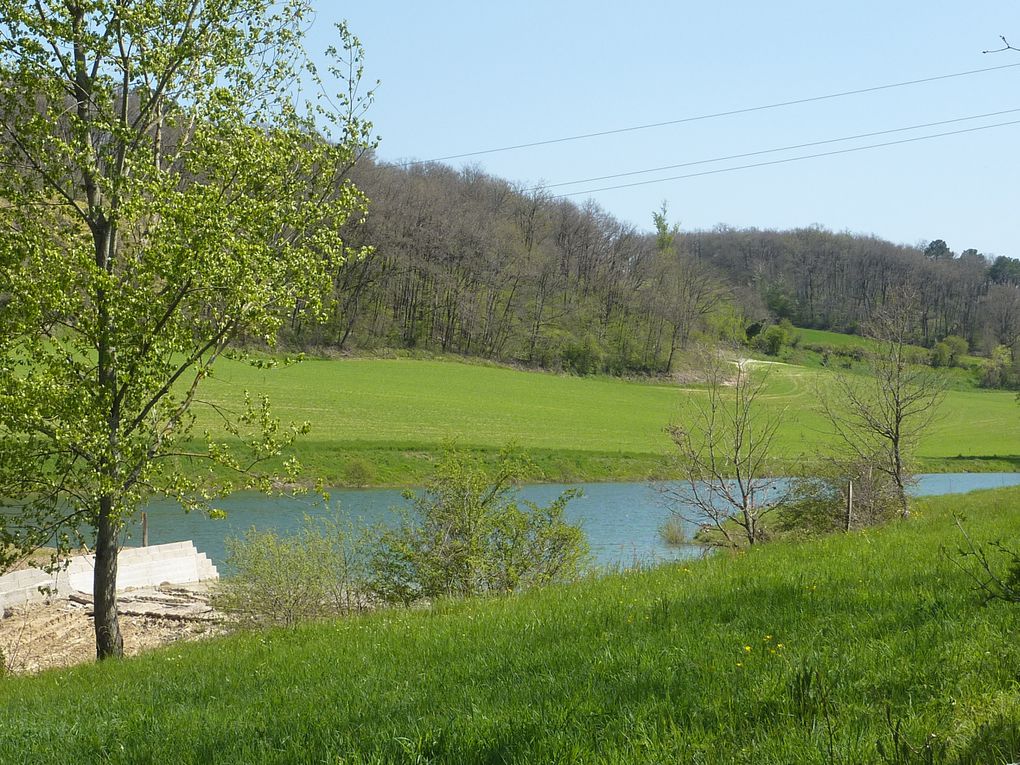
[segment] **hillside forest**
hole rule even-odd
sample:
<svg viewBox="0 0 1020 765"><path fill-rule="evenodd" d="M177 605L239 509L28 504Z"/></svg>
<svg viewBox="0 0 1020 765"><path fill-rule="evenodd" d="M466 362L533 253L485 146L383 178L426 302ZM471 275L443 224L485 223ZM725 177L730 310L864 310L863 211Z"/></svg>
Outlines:
<svg viewBox="0 0 1020 765"><path fill-rule="evenodd" d="M994 359L998 369L981 380L988 386L1012 385L1017 376L1011 364L1020 338L1020 259L986 256L972 248L956 253L940 238L910 247L863 234L833 232L817 226L784 231L719 227L705 231L685 231L667 207L648 213L657 230L650 234L617 219L591 201L579 203L493 177L473 168L459 171L441 164L387 165L365 156L351 171L355 183L372 202L365 218L347 225L344 238L352 252L371 246L371 256L350 260L334 272L335 308L327 323L314 325L295 319L284 328L283 342L291 347L353 351L394 348L467 355L577 373L662 374L673 368L677 354L696 339L749 342L774 323L786 320L798 326L857 333L876 309L907 294L918 307L914 343L931 349L944 340ZM757 343L764 350L776 351L776 344Z"/></svg>

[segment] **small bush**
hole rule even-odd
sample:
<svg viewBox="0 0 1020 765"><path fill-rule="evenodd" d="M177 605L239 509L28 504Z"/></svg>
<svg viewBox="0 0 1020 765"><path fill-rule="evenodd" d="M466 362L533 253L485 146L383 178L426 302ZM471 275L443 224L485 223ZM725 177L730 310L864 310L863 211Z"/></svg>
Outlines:
<svg viewBox="0 0 1020 765"><path fill-rule="evenodd" d="M409 604L419 599L510 592L578 577L587 558L588 546L582 530L564 519L565 506L578 492L568 491L546 507L517 500L515 482L534 470L529 461L505 451L493 473L480 460L450 450L439 466L435 477L421 494L406 493L414 508L405 514L397 527L378 527L369 555L369 585L373 594L387 602Z"/></svg>
<svg viewBox="0 0 1020 765"><path fill-rule="evenodd" d="M930 355L929 364L934 367L949 367L962 366L963 358L969 350L968 342L964 338L954 335L949 335L935 345Z"/></svg>
<svg viewBox="0 0 1020 765"><path fill-rule="evenodd" d="M261 531L252 526L241 539L226 539L227 565L235 572L218 583L212 604L244 626L277 625L293 626L302 621L350 612L363 606L362 595L359 591L360 567L353 555L349 531L337 520L315 520L306 516L302 530L293 536L279 536L275 531Z"/></svg>
<svg viewBox="0 0 1020 765"><path fill-rule="evenodd" d="M998 345L991 352L987 361L980 370L980 386L987 388L1004 388L1015 387L1018 377L1012 351L1007 346Z"/></svg>
<svg viewBox="0 0 1020 765"><path fill-rule="evenodd" d="M778 325L772 325L755 337L753 344L756 349L767 355L773 356L777 356L787 341L787 336L785 331Z"/></svg>
<svg viewBox="0 0 1020 765"><path fill-rule="evenodd" d="M780 356L784 350L793 347L799 343L799 338L796 334L793 326L786 318L777 324L771 325L755 336L752 342L754 348L769 356Z"/></svg>
<svg viewBox="0 0 1020 765"><path fill-rule="evenodd" d="M810 535L870 527L882 524L897 517L900 509L894 484L888 474L875 468L874 461L861 459L845 460L826 461L816 474L793 479L788 504L777 526L777 531ZM847 518L848 489L851 482L853 486L853 504L851 516Z"/></svg>
<svg viewBox="0 0 1020 765"><path fill-rule="evenodd" d="M659 527L659 535L663 542L669 546L678 547L690 544L690 540L687 533L682 519L676 516L671 516Z"/></svg>
<svg viewBox="0 0 1020 765"><path fill-rule="evenodd" d="M941 341L936 343L931 353L930 360L930 365L934 367L947 367L951 366L951 361L952 349L947 343Z"/></svg>
<svg viewBox="0 0 1020 765"><path fill-rule="evenodd" d="M597 374L603 370L605 359L605 354L594 339L588 335L582 342L571 342L564 346L561 352L561 358L564 371L583 376Z"/></svg>
<svg viewBox="0 0 1020 765"><path fill-rule="evenodd" d="M362 458L356 457L349 459L343 470L343 479L346 485L354 487L361 487L370 485L374 480L376 476L375 468L371 463Z"/></svg>

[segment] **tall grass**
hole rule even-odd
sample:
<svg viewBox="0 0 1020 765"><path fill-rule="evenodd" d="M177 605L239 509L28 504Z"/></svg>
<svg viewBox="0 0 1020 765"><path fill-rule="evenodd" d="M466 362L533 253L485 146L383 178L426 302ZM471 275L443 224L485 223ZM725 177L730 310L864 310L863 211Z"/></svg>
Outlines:
<svg viewBox="0 0 1020 765"><path fill-rule="evenodd" d="M918 502L920 517L882 529L798 544L776 543L738 555L594 579L506 598L439 602L427 610L390 610L330 623L250 633L152 652L140 658L0 682L0 762L346 762L544 763L548 762L843 763L1008 763L1020 757L1020 607L999 603L982 606L966 576L947 559L957 542L951 514L962 511L975 539L1020 538L1019 490L1001 490Z"/></svg>

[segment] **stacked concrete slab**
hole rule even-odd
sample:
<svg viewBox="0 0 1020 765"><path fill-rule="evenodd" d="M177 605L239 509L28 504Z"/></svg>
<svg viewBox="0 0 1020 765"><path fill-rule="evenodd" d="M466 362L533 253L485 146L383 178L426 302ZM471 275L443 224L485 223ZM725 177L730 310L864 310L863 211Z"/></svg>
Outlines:
<svg viewBox="0 0 1020 765"><path fill-rule="evenodd" d="M147 547L122 549L118 557L118 591L144 587L154 587L163 584L185 584L219 578L217 570L205 554L198 552L191 540ZM66 569L50 575L39 569L27 569L0 576L0 609L26 603L41 602L50 597L65 597L75 591L93 595L94 555L71 557ZM49 594L42 588L49 588Z"/></svg>
<svg viewBox="0 0 1020 765"><path fill-rule="evenodd" d="M57 574L48 574L42 570L30 568L9 573L0 577L0 615L2 615L2 610L12 606L43 601L47 596L43 588L58 589Z"/></svg>

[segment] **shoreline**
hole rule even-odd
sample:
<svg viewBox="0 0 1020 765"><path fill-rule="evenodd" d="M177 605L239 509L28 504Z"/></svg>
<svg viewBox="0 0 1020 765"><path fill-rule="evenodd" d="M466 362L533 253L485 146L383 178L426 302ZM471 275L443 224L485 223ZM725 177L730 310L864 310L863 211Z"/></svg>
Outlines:
<svg viewBox="0 0 1020 765"><path fill-rule="evenodd" d="M525 482L531 484L612 483L650 482L675 480L679 477L665 465L668 456L641 454L623 455L622 459L599 453L576 452L562 457L570 459L571 464L564 470L557 470L555 465L548 465L552 460L540 454L534 460L539 471L525 476ZM285 491L314 491L317 485L333 489L418 489L423 487L431 475L434 464L440 459L442 451L415 451L415 459L407 460L404 480L389 480L393 465L374 471L372 462L366 467L364 459L353 452L351 461L367 472L355 480L341 468L317 473L318 477L274 485L274 489ZM936 474L957 473L976 474L1020 472L1020 457L978 456L964 457L928 457L918 461L913 472L917 474ZM802 460L777 461L777 473L786 476L809 475ZM469 448L464 450L495 463L500 450Z"/></svg>

